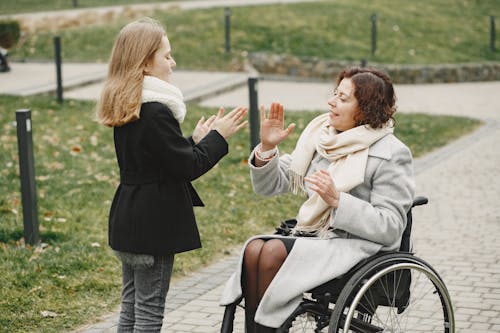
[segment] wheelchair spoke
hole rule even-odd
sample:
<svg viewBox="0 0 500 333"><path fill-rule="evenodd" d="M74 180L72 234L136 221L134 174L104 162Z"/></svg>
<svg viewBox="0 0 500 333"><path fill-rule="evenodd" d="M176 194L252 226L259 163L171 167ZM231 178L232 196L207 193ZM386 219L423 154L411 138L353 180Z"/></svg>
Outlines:
<svg viewBox="0 0 500 333"><path fill-rule="evenodd" d="M349 288L342 292L332 314L331 326L332 332L353 333L379 332L390 333L417 332L436 332L447 333L454 332L453 314L449 297L443 282L426 264L413 257L402 255L402 259L395 254L393 258L389 257L387 264L382 265L371 271L369 266L365 271L360 271L359 277L353 277ZM365 312L369 317L363 315Z"/></svg>

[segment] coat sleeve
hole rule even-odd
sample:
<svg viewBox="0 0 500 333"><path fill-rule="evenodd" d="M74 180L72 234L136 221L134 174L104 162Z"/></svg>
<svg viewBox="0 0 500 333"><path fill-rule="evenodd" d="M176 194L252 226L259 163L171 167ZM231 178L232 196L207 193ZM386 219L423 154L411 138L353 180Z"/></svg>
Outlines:
<svg viewBox="0 0 500 333"><path fill-rule="evenodd" d="M291 156L287 154L279 156L279 150L275 157L269 161L266 165L257 168L253 163L255 156L255 149L253 150L249 158L250 175L253 188L255 193L265 196L272 196L282 194L289 191L289 182L288 171L291 161Z"/></svg>
<svg viewBox="0 0 500 333"><path fill-rule="evenodd" d="M213 130L206 135L198 144L193 145L188 138L184 137L178 122L168 108L158 103L142 115L141 112L141 119L147 122L147 127L146 140L152 151L159 159L163 169L172 177L178 177L183 180L191 181L201 176L209 170L224 156L228 153L228 145L226 141L217 131Z"/></svg>
<svg viewBox="0 0 500 333"><path fill-rule="evenodd" d="M414 195L414 184L412 158L408 148L404 146L397 149L389 160L382 159L372 179L372 189L370 195L370 202L358 198L348 193L341 193L338 207L334 216L332 226L346 231L355 236L381 244L388 250L397 249L401 240L401 236L406 225L406 215L411 206Z"/></svg>

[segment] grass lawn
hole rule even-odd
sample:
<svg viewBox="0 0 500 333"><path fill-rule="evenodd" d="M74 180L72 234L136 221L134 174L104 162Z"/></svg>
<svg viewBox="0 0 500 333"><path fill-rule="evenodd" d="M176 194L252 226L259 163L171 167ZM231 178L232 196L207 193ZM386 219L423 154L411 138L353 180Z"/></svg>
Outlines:
<svg viewBox="0 0 500 333"><path fill-rule="evenodd" d="M107 246L107 214L118 179L118 169L115 161L111 129L99 125L92 120L94 103L68 100L60 107L52 97L42 96L25 98L0 95L0 272L0 327L7 332L65 332L115 308L119 304L120 274L119 264ZM203 245L203 249L181 254L176 257L174 277L180 277L225 255L228 249L240 244L251 235L269 231L281 220L294 216L301 199L290 195L269 199L259 197L252 192L246 161L249 150L249 129L231 138L229 155L214 169L194 183L208 208L196 208ZM28 107L32 110L39 219L43 247L25 246L22 239L22 209L20 199L16 130L14 122L15 110ZM447 116L437 117L420 114L402 114L397 117L397 135L410 146L415 156L419 156L475 129L480 123L474 120ZM304 112L287 113L287 121L296 123L299 127L280 148L285 152L291 152L301 130L318 113ZM186 135L190 133L199 117L212 114L216 111L189 104L187 118L183 126Z"/></svg>
<svg viewBox="0 0 500 333"><path fill-rule="evenodd" d="M232 8L231 25L231 54L226 54L224 46L224 9L155 12L154 16L167 27L167 32L180 68L222 69L229 70L241 67L245 55L251 52L265 52L332 59L359 61L364 58L370 63L425 64L500 61L500 52L490 51L490 15L500 18L500 2L496 0L471 1L439 0L432 1L390 0L367 1L361 0L337 0L314 3L237 7ZM59 31L24 35L17 48L11 50L11 59L53 59L53 35L61 35L63 59L67 61L107 61L115 36L128 19L102 25L63 29ZM371 16L375 12L378 18L378 29L377 51L375 56L371 56ZM500 45L499 31L496 38L496 45Z"/></svg>

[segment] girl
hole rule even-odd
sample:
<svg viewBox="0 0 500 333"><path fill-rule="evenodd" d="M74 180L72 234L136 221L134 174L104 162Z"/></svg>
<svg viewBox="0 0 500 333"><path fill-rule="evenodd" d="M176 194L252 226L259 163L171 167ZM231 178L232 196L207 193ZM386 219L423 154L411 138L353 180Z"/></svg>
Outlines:
<svg viewBox="0 0 500 333"><path fill-rule="evenodd" d="M191 184L193 180L210 170L228 151L227 139L245 126L246 108L239 107L224 116L223 109L206 121L202 116L190 138L183 137L180 126L186 114L186 109L181 91L169 83L172 72L176 65L171 53L170 43L162 26L150 18L127 24L120 32L114 44L109 66L109 70L97 112L98 119L102 124L113 127L115 148L120 174L120 182L112 202L109 219L109 244L122 262L123 280L122 301L118 332L160 332L162 325L166 295L168 290L175 253L201 248L200 239L192 206L204 206L202 201Z"/></svg>

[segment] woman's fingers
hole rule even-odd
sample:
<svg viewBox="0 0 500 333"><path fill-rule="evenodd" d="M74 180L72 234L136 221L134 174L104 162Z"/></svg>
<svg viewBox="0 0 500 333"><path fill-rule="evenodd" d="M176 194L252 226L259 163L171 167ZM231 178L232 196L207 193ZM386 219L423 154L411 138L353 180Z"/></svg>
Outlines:
<svg viewBox="0 0 500 333"><path fill-rule="evenodd" d="M259 109L260 113L260 123L262 124L266 118L265 112L265 108L264 105L261 105Z"/></svg>
<svg viewBox="0 0 500 333"><path fill-rule="evenodd" d="M296 126L295 123L291 123L287 128L285 131L286 131L286 137L292 133Z"/></svg>
<svg viewBox="0 0 500 333"><path fill-rule="evenodd" d="M277 109L278 107L278 118L280 121L280 122L284 124L284 109L282 104L278 104Z"/></svg>

